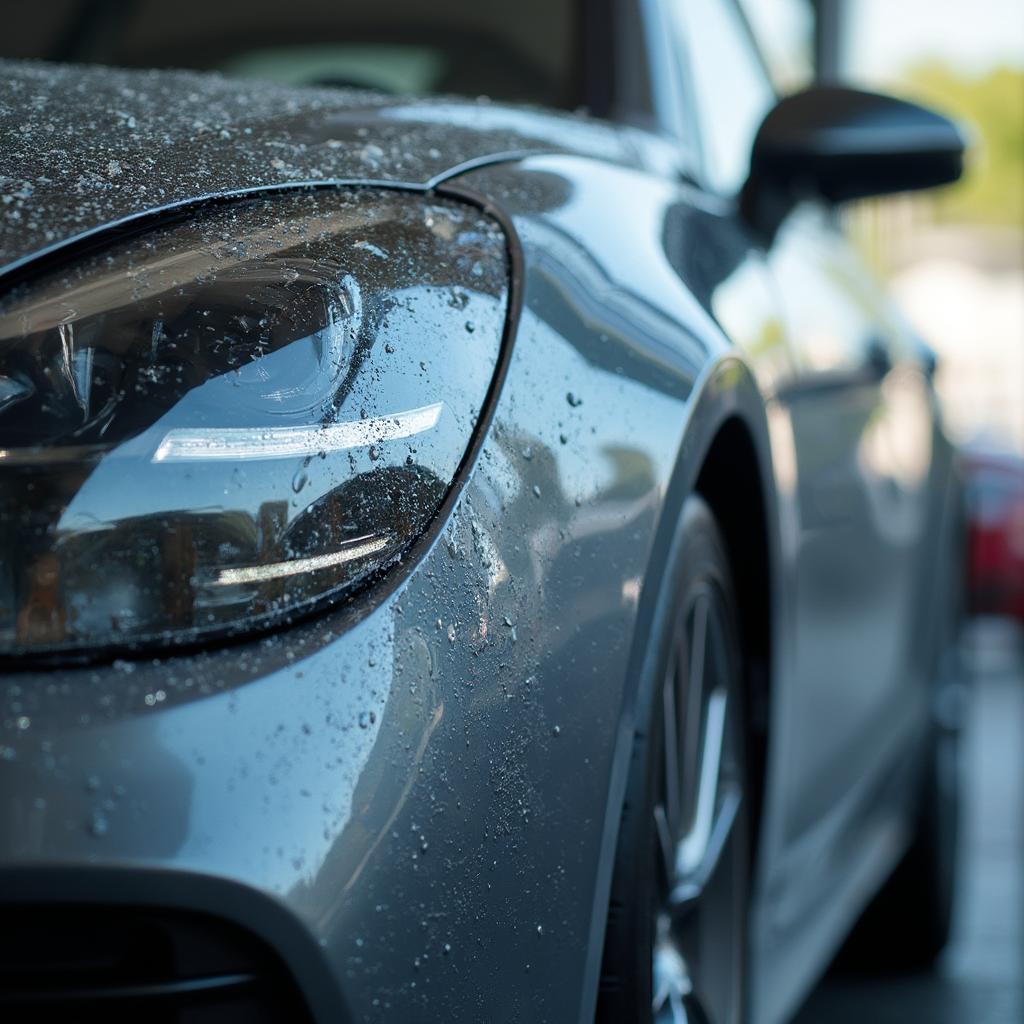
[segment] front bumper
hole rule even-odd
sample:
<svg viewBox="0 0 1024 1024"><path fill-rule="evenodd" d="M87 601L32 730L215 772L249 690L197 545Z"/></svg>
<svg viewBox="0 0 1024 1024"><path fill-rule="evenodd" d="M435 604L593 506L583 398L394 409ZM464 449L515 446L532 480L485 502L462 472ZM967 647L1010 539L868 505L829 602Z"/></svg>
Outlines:
<svg viewBox="0 0 1024 1024"><path fill-rule="evenodd" d="M98 928L116 908L203 913L213 922L231 923L270 948L319 1020L349 1020L341 995L346 965L358 949L348 923L362 914L358 896L346 898L370 849L383 835L414 769L399 735L422 735L433 718L419 703L388 701L396 682L393 607L384 606L340 637L351 611L268 639L205 654L9 676L4 680L5 716L0 752L0 900L7 917L34 907L51 915L57 929L84 919L74 908L90 906ZM188 980L219 975L200 963L189 968ZM425 651L414 647L403 654L411 670ZM26 987L10 980L3 988L11 998ZM124 983L153 981L149 974ZM101 988L104 975L91 972Z"/></svg>

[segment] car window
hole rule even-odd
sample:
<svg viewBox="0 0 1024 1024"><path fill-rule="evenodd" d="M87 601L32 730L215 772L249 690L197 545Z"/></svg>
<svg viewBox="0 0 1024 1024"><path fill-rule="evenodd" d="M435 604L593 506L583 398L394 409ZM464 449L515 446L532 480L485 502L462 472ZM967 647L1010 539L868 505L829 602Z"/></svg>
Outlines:
<svg viewBox="0 0 1024 1024"><path fill-rule="evenodd" d="M685 63L692 85L705 157L707 183L715 192L736 195L748 174L751 144L763 117L774 104L776 96L766 70L739 11L730 0L670 0L672 27L678 43L680 57Z"/></svg>
<svg viewBox="0 0 1024 1024"><path fill-rule="evenodd" d="M776 89L784 95L809 85L814 73L813 60L814 17L812 4L804 0L738 0L740 5L767 65Z"/></svg>
<svg viewBox="0 0 1024 1024"><path fill-rule="evenodd" d="M572 0L519 0L514 4L482 3L478 0L377 0L369 4L361 0L218 0L131 0L55 0L42 17L38 5L13 5L5 14L0 55L128 66L206 70L286 84L369 88L387 94L451 94L572 109L580 103L577 4Z"/></svg>

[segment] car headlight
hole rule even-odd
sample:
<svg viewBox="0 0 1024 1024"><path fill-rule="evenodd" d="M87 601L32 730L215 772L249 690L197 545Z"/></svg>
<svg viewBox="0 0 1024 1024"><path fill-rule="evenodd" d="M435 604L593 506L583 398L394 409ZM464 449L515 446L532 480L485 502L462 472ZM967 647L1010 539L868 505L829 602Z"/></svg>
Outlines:
<svg viewBox="0 0 1024 1024"><path fill-rule="evenodd" d="M258 628L335 597L396 560L438 512L464 458L499 361L508 286L505 240L497 225L474 207L406 193L354 189L299 193L235 201L117 243L16 289L0 306L0 649L20 653L204 640L211 635Z"/></svg>

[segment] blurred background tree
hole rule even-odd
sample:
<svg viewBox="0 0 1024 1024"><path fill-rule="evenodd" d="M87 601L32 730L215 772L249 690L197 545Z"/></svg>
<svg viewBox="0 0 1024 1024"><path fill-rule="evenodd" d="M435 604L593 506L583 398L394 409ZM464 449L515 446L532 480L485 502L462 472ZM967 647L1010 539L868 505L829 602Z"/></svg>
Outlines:
<svg viewBox="0 0 1024 1024"><path fill-rule="evenodd" d="M901 78L906 93L913 98L947 112L973 130L972 151L964 179L957 186L935 193L933 210L936 220L948 223L973 223L1005 226L1024 224L1024 70L999 65L974 76L939 60L933 59L912 65Z"/></svg>

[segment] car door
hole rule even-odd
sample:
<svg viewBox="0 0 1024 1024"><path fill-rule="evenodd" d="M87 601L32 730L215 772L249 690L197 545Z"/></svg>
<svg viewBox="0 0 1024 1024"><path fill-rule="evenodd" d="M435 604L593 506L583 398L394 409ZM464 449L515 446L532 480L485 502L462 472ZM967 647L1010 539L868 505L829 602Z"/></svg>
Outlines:
<svg viewBox="0 0 1024 1024"><path fill-rule="evenodd" d="M754 926L764 946L805 944L817 952L794 958L807 973L815 970L898 851L910 767L908 739L920 727L925 689L913 679L916 662L912 644L916 570L923 534L931 453L932 417L929 387L897 322L825 209L807 204L794 211L770 243L750 236L750 245L763 248L791 357L790 374L765 392L773 438L784 556L780 573L769 763L769 787L756 883L764 913ZM735 0L668 0L672 29L679 39L682 73L688 80L704 150L704 185L737 210L754 135L776 96Z"/></svg>
<svg viewBox="0 0 1024 1024"><path fill-rule="evenodd" d="M918 667L925 663L914 648L918 555L925 535L932 438L932 415L928 384L876 290L824 211L805 207L783 226L769 253L769 264L779 288L784 320L798 360L797 372L776 397L788 415L796 458L796 500L799 528L793 563L793 684L785 708L784 756L776 760L783 799L779 841L787 862L778 884L819 875L823 886L843 886L892 855L885 848L900 842L902 786L913 769L913 741L925 721L926 686ZM789 900L795 918L800 904Z"/></svg>

